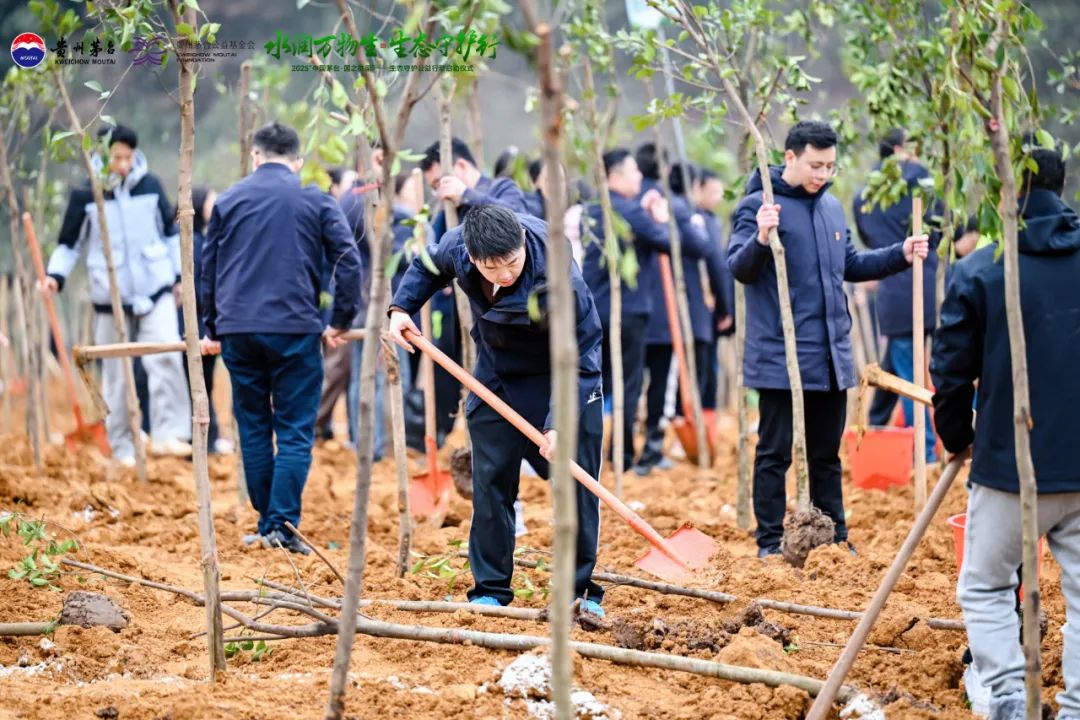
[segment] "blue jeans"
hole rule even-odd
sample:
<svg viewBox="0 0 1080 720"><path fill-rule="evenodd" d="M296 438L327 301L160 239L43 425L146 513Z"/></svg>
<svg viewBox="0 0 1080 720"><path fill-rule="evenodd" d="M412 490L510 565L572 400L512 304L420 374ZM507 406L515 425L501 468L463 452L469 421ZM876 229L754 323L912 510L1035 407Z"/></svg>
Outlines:
<svg viewBox="0 0 1080 720"><path fill-rule="evenodd" d="M234 413L239 431L243 465L250 499L259 516L258 529L260 535L280 529L288 538L291 534L285 527L285 520L299 528L301 511L301 498L311 463L315 434L315 421L323 376L320 335L254 333L222 336L222 357L232 379Z"/></svg>
<svg viewBox="0 0 1080 720"><path fill-rule="evenodd" d="M384 456L386 448L385 401L386 378L383 358L380 350L376 367L374 409L374 433L373 458L376 462ZM355 444L358 439L358 422L360 383L360 368L364 341L357 341L353 344L350 362L349 383L346 398L348 424L350 441ZM408 353L402 348L397 348L403 393L407 393L411 386L411 367Z"/></svg>
<svg viewBox="0 0 1080 720"><path fill-rule="evenodd" d="M889 337L886 352L889 367L882 368L909 382L914 382L913 338L909 336ZM895 395L891 401L879 402L877 398L885 393L878 389L870 413L870 421L872 425L886 426L895 403ZM924 411L926 415L926 459L931 462L936 459L935 449L936 439L928 408ZM912 427L914 423L914 401L907 398L901 398L905 427Z"/></svg>

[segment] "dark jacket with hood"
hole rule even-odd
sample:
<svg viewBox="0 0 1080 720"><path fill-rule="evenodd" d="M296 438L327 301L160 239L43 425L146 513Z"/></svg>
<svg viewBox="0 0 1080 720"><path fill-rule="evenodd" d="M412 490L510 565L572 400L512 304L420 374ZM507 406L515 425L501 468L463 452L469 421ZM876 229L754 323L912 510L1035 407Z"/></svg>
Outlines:
<svg viewBox="0 0 1080 720"><path fill-rule="evenodd" d="M428 248L428 255L439 273L433 274L419 257L414 259L394 296L392 305L414 315L432 295L455 279L470 301L474 322L471 333L477 347L477 360L473 375L486 387L504 394L510 405L527 418L545 417L542 430L552 429L554 423L547 311L546 222L520 212L517 217L526 231L526 259L523 271L513 286L500 290L493 302L488 300L482 285L485 281L469 258L460 226L446 233L438 243ZM575 264L571 263L571 282L573 290L579 355L579 407L583 408L601 386L601 326L592 297ZM483 402L471 393L466 404L466 414L470 413ZM540 317L535 320L529 313L530 296L535 296Z"/></svg>
<svg viewBox="0 0 1080 720"><path fill-rule="evenodd" d="M619 238L620 253L624 256L632 248L637 267L636 277L632 283L622 280L621 291L622 317L647 316L654 312L664 312L663 305L653 306L653 287L659 280L656 252L670 253L670 238L667 224L656 223L641 205L641 196L629 198L613 191L609 193L614 212L628 225L631 236L630 242ZM601 205L597 202L589 205L582 216L582 235L584 247L582 274L596 301L596 307L605 328L610 320L610 287L606 257L603 250L604 234ZM704 233L694 233L683 237L682 252L685 258L699 259L706 253ZM593 239L586 240L591 232Z"/></svg>
<svg viewBox="0 0 1080 720"><path fill-rule="evenodd" d="M920 180L929 176L928 170L916 162L904 162L901 167L904 179L910 190L898 202L886 208L874 204L864 212L863 187L856 193L853 203L853 211L860 240L870 249L887 248L904 241L912 229L912 197L910 193L918 184ZM913 331L912 313L913 301L913 271L909 269L881 280L876 295L877 315L881 334L891 337L910 337ZM938 257L933 251L940 237L938 232L928 232L931 240L931 252L923 263L924 328L928 333L933 330L935 323L935 278ZM924 212L924 233L931 230L935 208L931 204ZM882 164L878 163L873 170L880 170Z"/></svg>
<svg viewBox="0 0 1080 720"><path fill-rule="evenodd" d="M782 166L769 169L776 201L781 207L778 233L786 255L790 298L793 312L799 364L804 390L817 391L845 389L857 385L850 336L851 321L843 284L883 278L908 268L901 244L878 250L859 252L853 246L841 203L828 192L831 182L812 195L801 186L792 187L782 179ZM775 271L771 248L758 242L756 214L762 203L762 185L759 173L755 171L735 212L727 262L735 278L746 286L747 323L744 370L745 386L758 389L789 389ZM829 375L835 374L835 386Z"/></svg>
<svg viewBox="0 0 1080 720"><path fill-rule="evenodd" d="M1039 493L1080 492L1080 469L1071 452L1080 433L1080 374L1076 371L1080 348L1080 217L1053 192L1037 189L1018 201L1024 225L1019 234L1019 272L1023 321L1026 342L1032 427L1029 439ZM997 246L987 246L957 262L942 308L941 322L934 339L930 371L935 385L935 425L946 449L956 453L973 444L971 482L1014 493L1019 491L1013 428L1012 366L1006 317L1003 261L995 258ZM978 382L976 430L972 429L975 382Z"/></svg>
<svg viewBox="0 0 1080 720"><path fill-rule="evenodd" d="M502 205L518 213L527 212L523 191L511 178L491 178L487 176L481 176L475 187L466 189L463 195L461 204L457 209L459 223L464 221L464 217L471 208L476 205L493 204ZM445 213L440 211L431 224L437 240L447 231Z"/></svg>

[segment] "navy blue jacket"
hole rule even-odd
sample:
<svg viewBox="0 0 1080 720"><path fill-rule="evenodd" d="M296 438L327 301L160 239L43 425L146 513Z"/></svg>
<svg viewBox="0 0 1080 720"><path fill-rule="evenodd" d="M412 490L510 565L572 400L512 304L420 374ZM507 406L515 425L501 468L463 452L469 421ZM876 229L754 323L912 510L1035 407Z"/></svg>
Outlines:
<svg viewBox="0 0 1080 720"><path fill-rule="evenodd" d="M873 205L865 212L862 196L865 188L861 188L856 194L853 203L853 210L859 236L864 244L871 249L890 247L905 240L912 228L912 200L910 192L902 197L900 201L884 209L879 205ZM912 312L913 280L912 271L908 269L882 280L878 286L876 304L880 333L890 337L910 337L913 331ZM931 252L923 263L924 328L929 332L935 327L935 277L938 258L934 250L941 234L931 231ZM916 188L920 179L930 176L928 170L915 162L904 162L901 168L909 189ZM924 215L924 231L930 230L935 209L931 206L926 208ZM873 169L880 170L881 162Z"/></svg>
<svg viewBox="0 0 1080 720"><path fill-rule="evenodd" d="M1026 225L1019 233L1019 273L1033 426L1030 433L1031 451L1039 493L1080 492L1080 469L1071 452L1080 433L1080 373L1076 372L1080 349L1080 218L1055 193L1037 189L1018 202ZM930 370L936 389L934 397L935 425L946 449L956 453L974 443L971 482L1013 493L1019 492L1014 445L1012 368L1006 318L1003 262L995 259L996 246L987 246L956 263L942 308L941 323L934 338ZM978 382L976 431L972 431L974 383Z"/></svg>
<svg viewBox="0 0 1080 720"><path fill-rule="evenodd" d="M341 196L339 203L354 237L358 249L362 281L360 291L358 311L353 325L363 325L370 302L370 287L373 270L371 263L371 247L366 234L365 217L365 203L366 193L361 189L367 184L357 179L352 189ZM413 227L402 223L411 217L403 208L394 205L392 217L392 238L391 257L401 253L391 279L391 292L395 291L408 265L403 252L406 242L412 237Z"/></svg>
<svg viewBox="0 0 1080 720"><path fill-rule="evenodd" d="M710 235L703 216L697 215L701 219L694 222L695 213L683 195L672 195L672 206L683 246L688 242L701 244L706 250L704 261L709 274L710 288L715 298L721 289L720 268L724 265L719 246ZM682 260L691 323L694 341L710 342L714 339L717 319L725 314L723 297L719 295L718 315L706 305L698 259L684 256ZM655 277L650 279L653 294L652 301L654 312L650 315L646 330L646 343L650 345L671 345L671 336L658 261L653 266ZM643 190L658 186L654 181L644 180Z"/></svg>
<svg viewBox="0 0 1080 720"><path fill-rule="evenodd" d="M209 337L238 333L276 333L297 334L322 333L323 327L319 311L320 273L324 251L333 261L336 287L331 324L334 328L348 328L358 308L360 273L358 253L346 220L335 200L314 186L301 186L299 177L282 163L266 163L219 196L212 213L202 257L201 309Z"/></svg>
<svg viewBox="0 0 1080 720"><path fill-rule="evenodd" d="M494 179L487 176L481 176L475 188L466 189L463 195L462 202L457 209L459 222L463 221L465 215L471 207L484 204L495 204L504 206L518 213L527 212L524 195L519 186L511 178L502 178ZM447 231L445 213L440 211L431 224L436 238L441 238Z"/></svg>
<svg viewBox="0 0 1080 720"><path fill-rule="evenodd" d="M540 219L546 220L546 204L543 196L540 190L536 190L532 192L524 194L523 198L526 212Z"/></svg>
<svg viewBox="0 0 1080 720"><path fill-rule="evenodd" d="M799 365L804 388L814 392L850 388L857 384L850 338L851 321L843 286L844 280L854 282L879 279L909 267L900 245L878 250L857 252L852 243L841 203L828 192L829 184L813 195L800 187L791 187L782 178L782 166L769 169L776 203L781 204L779 238L785 250L790 297L794 319ZM774 262L770 248L758 242L757 212L762 203L762 186L759 173L755 171L735 212L727 262L735 278L746 286L747 321L744 372L746 386L757 389L789 389ZM838 385L831 386L830 365Z"/></svg>
<svg viewBox="0 0 1080 720"><path fill-rule="evenodd" d="M624 220L629 227L632 245L638 266L635 282L630 286L623 278L621 287L622 317L647 316L653 312L664 312L663 306L653 307L653 286L658 280L655 252L670 253L670 238L667 224L656 223L641 206L640 197L628 198L614 192L609 193L614 212ZM586 283L593 294L602 324L606 328L610 319L610 288L606 258L603 251L604 235L601 206L598 202L587 207L582 217L582 236L584 244L582 271ZM705 253L704 236L699 233L684 238L681 250L685 258L700 259ZM620 237L619 244L621 255L628 251L628 243ZM584 240L591 230L596 239L590 242Z"/></svg>
<svg viewBox="0 0 1080 720"><path fill-rule="evenodd" d="M518 217L526 232L526 261L522 274L512 287L499 292L493 303L488 302L482 287L483 277L469 259L460 226L446 233L437 245L429 246L428 252L439 274L433 275L419 257L414 259L394 296L392 305L414 315L432 295L456 278L462 290L469 297L474 322L471 333L477 348L476 378L489 389L504 392L510 404L527 418L547 413L542 430L552 429L554 421L554 399L552 395L546 284L546 254L547 228L544 222L520 212ZM575 264L571 263L571 280L575 301L577 337L579 353L579 407L583 409L589 398L599 391L601 384L601 348L602 332L593 299ZM531 294L536 296L541 316L538 322L530 317L528 304ZM483 402L471 393L466 404L466 414L470 413Z"/></svg>

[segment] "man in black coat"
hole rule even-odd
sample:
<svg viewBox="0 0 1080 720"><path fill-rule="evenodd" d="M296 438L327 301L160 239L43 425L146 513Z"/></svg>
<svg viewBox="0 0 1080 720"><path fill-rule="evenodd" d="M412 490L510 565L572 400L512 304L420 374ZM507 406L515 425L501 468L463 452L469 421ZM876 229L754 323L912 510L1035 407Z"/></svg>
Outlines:
<svg viewBox="0 0 1080 720"><path fill-rule="evenodd" d="M1016 569L1022 562L1020 499L1014 437L1013 373L1006 316L1004 270L994 245L976 251L955 265L933 345L931 373L935 386L934 405L939 435L950 454L972 449L964 560L957 591L976 669L991 692L990 718L1020 720L1025 717L1024 656L1018 641L1019 626L1014 603L1018 582ZM1080 217L1060 199L1065 179L1064 158L1055 150L1035 149L1030 152L1039 172L1024 171L1018 203L1023 225L1018 235L1020 299L1026 343L1031 417L1030 444L1038 492L1038 532L1044 535L1060 567L1066 614L1062 668L1065 690L1057 696L1060 720L1080 720L1080 470L1073 452L1080 431L1080 377L1075 368L1080 352Z"/></svg>

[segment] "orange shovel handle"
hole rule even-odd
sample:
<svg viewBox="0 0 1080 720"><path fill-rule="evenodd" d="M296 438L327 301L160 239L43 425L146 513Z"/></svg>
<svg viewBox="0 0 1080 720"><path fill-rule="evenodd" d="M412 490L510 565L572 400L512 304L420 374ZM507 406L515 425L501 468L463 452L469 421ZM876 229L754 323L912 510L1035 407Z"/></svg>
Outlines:
<svg viewBox="0 0 1080 720"><path fill-rule="evenodd" d="M689 371L686 359L685 348L678 315L672 269L669 256L661 252L658 257L662 287L672 343L673 352L676 358L679 382L679 390L684 416L692 415L692 402L690 394Z"/></svg>
<svg viewBox="0 0 1080 720"><path fill-rule="evenodd" d="M489 389L425 338L405 329L404 338L429 356L514 426L528 439L542 449L548 448L548 441L540 431ZM685 569L691 569L686 560L682 558L672 545L642 518L586 472L572 460L570 466L572 476L610 508L651 544Z"/></svg>
<svg viewBox="0 0 1080 720"><path fill-rule="evenodd" d="M43 295L48 318L55 343L60 364L64 373L69 396L71 400L77 427L82 430L84 423L81 408L78 400L74 375L63 338L62 329L58 318L53 300L50 295ZM30 213L24 211L22 218L24 229L36 272L38 280L44 283L46 276L43 260Z"/></svg>

